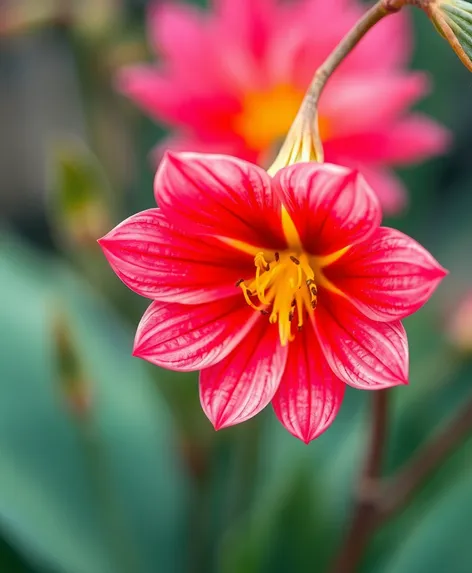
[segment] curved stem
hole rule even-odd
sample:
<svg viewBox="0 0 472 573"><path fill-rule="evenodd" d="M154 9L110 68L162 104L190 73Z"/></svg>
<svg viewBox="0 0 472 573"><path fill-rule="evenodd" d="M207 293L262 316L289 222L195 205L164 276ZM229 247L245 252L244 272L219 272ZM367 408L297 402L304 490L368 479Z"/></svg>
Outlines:
<svg viewBox="0 0 472 573"><path fill-rule="evenodd" d="M389 518L406 505L416 491L437 468L453 453L455 449L472 431L472 397L455 415L447 425L441 430L428 442L413 455L412 459L403 466L393 478L387 480L383 488L382 503L379 511L382 522Z"/></svg>
<svg viewBox="0 0 472 573"><path fill-rule="evenodd" d="M403 5L417 1L415 0L378 0L374 6L369 9L339 43L316 72L303 100L296 117L280 150L273 164L268 170L269 174L273 174L283 167L297 162L315 160L321 163L324 159L324 153L318 126L318 104L323 90L329 78L369 30L382 19L386 16L399 11Z"/></svg>
<svg viewBox="0 0 472 573"><path fill-rule="evenodd" d="M352 573L356 570L371 536L382 525L407 505L414 494L454 451L463 440L472 433L472 396L468 401L452 418L449 423L416 452L411 458L392 478L381 479L381 465L386 438L387 412L386 396L375 397L371 439L365 468L361 478L357 501L349 530L331 571L333 573Z"/></svg>
<svg viewBox="0 0 472 573"><path fill-rule="evenodd" d="M311 123L316 121L316 117L319 100L323 90L328 80L334 72L369 30L382 19L392 12L385 5L384 0L379 0L372 8L371 7L341 41L316 72L303 101L299 113L304 115ZM314 143L317 154L321 161L324 155L318 127L315 123L314 138Z"/></svg>
<svg viewBox="0 0 472 573"><path fill-rule="evenodd" d="M345 540L332 569L332 573L350 573L355 571L371 535L376 526L378 514L377 510L380 492L378 485L380 480L385 448L387 438L388 418L388 395L387 390L373 392L372 420L369 443L366 460L359 484L356 503L352 519Z"/></svg>

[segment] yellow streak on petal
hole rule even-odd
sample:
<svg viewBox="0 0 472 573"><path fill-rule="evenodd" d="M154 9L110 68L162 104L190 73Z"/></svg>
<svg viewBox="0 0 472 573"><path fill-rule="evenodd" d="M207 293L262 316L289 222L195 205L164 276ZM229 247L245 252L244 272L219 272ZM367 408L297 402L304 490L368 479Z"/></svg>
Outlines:
<svg viewBox="0 0 472 573"><path fill-rule="evenodd" d="M334 263L346 253L351 247L350 245L328 255L324 256L312 257L312 264L315 265L318 270L316 277L316 284L346 299L349 299L348 295L340 289L331 281L326 277L322 270L324 268Z"/></svg>
<svg viewBox="0 0 472 573"><path fill-rule="evenodd" d="M326 277L321 271L317 276L317 285L326 289L346 299L349 299L348 295L342 291L328 279Z"/></svg>
<svg viewBox="0 0 472 573"><path fill-rule="evenodd" d="M303 250L300 237L294 223L285 207L282 205L281 218L282 222L282 226L285 237L290 248L299 251Z"/></svg>
<svg viewBox="0 0 472 573"><path fill-rule="evenodd" d="M254 257L262 251L264 247L256 246L252 245L236 239L233 239L221 236L214 236L219 240L224 243L238 250L246 253ZM271 252L266 249L265 248L265 252Z"/></svg>
<svg viewBox="0 0 472 573"><path fill-rule="evenodd" d="M335 252L328 255L322 256L316 256L312 257L312 261L313 260L316 267L321 268L328 266L335 262L345 254L351 247L351 245L348 246L343 248Z"/></svg>

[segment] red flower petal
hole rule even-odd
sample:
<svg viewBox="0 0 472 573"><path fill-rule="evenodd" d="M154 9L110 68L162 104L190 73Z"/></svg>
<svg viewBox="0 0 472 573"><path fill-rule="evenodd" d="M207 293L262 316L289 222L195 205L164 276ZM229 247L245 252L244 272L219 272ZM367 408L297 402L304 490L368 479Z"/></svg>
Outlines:
<svg viewBox="0 0 472 573"><path fill-rule="evenodd" d="M384 214L392 215L402 212L406 207L408 203L408 193L403 183L393 170L376 166L371 168L364 165L359 169L372 189L374 189L379 200Z"/></svg>
<svg viewBox="0 0 472 573"><path fill-rule="evenodd" d="M384 67L381 72L373 74L371 69L364 71L355 70L352 74L346 73L333 77L332 81L327 84L327 88L320 103L320 114L328 120L332 131L329 135L327 147L332 146L342 147L342 151L350 157L352 153L355 158L358 151L354 147L347 149L341 138L351 135L354 142L356 137L370 131L374 128L388 130L395 125L395 121L399 116L404 114L406 109L414 103L428 91L428 77L422 73L393 72ZM359 113L353 113L354 108Z"/></svg>
<svg viewBox="0 0 472 573"><path fill-rule="evenodd" d="M449 148L452 142L451 134L447 129L428 117L420 114L411 114L397 122L387 131L379 149L369 157L369 161L378 162L384 162L388 164L409 164L424 161L430 157L442 154Z"/></svg>
<svg viewBox="0 0 472 573"><path fill-rule="evenodd" d="M336 306L324 304L318 307L315 313L315 327L324 355L335 375L348 384L359 389L375 390L408 383L408 347L406 333L400 321L389 323L375 322L350 309L346 303L339 302Z"/></svg>
<svg viewBox="0 0 472 573"><path fill-rule="evenodd" d="M399 320L413 313L426 303L432 293L447 273L432 256L432 255L413 239L397 230L383 227L378 229L371 239L352 248L343 256L330 266L324 269L326 276L345 294L352 303L368 317L374 320L385 321Z"/></svg>
<svg viewBox="0 0 472 573"><path fill-rule="evenodd" d="M194 86L188 86L188 77L184 79L176 77L168 72L151 65L138 64L124 67L118 71L115 82L117 89L132 100L145 112L155 119L167 123L171 123L187 127L191 126L194 131L210 131L215 139L215 134L219 134L217 139L227 136L232 124L232 118L240 108L240 103L237 98L221 91L211 90L207 93L203 93Z"/></svg>
<svg viewBox="0 0 472 573"><path fill-rule="evenodd" d="M175 303L154 302L149 306L141 320L136 333L133 355L165 368L180 371L198 370L213 365L227 356L241 341L257 320L261 320L260 315L252 310L238 297L198 305L186 305Z"/></svg>
<svg viewBox="0 0 472 573"><path fill-rule="evenodd" d="M245 339L229 356L215 365L202 371L200 375L200 398L203 410L217 430L229 426L242 422L252 417L262 410L272 399L276 391L283 373L287 357L288 347L281 347L279 340L278 330L266 321L261 320Z"/></svg>
<svg viewBox="0 0 472 573"><path fill-rule="evenodd" d="M227 43L233 40L241 51L253 55L255 59L263 58L269 42L274 33L274 28L278 13L277 3L273 0L237 0L214 0L215 9L221 22L222 30L225 34L224 39Z"/></svg>
<svg viewBox="0 0 472 573"><path fill-rule="evenodd" d="M111 266L120 279L132 290L145 297L161 300L177 300L181 303L193 304L233 295L237 292L234 285L237 279L253 275L254 267L252 257L233 249L210 237L203 239L184 234L171 225L159 209L151 209L132 216L120 224L103 238L99 242Z"/></svg>
<svg viewBox="0 0 472 573"><path fill-rule="evenodd" d="M338 154L341 159L347 158L352 163L371 165L385 165L408 164L425 160L429 157L442 153L450 146L451 138L450 133L437 123L419 114L411 114L405 118L370 129L367 124L364 131L334 138L326 144L326 156L334 157Z"/></svg>
<svg viewBox="0 0 472 573"><path fill-rule="evenodd" d="M307 444L324 432L334 420L341 406L345 388L345 384L335 376L323 355L320 346L311 326L307 325L302 332L297 334L295 340L290 343L287 365L278 390L272 402L276 414L280 421L289 432Z"/></svg>
<svg viewBox="0 0 472 573"><path fill-rule="evenodd" d="M360 174L355 171L329 164L306 163L293 165L279 171L274 178L274 184L281 195L281 199L297 229L305 248L310 252L317 255L326 255L363 240L373 233L381 222L381 211L377 197Z"/></svg>
<svg viewBox="0 0 472 573"><path fill-rule="evenodd" d="M136 103L143 111L149 114L154 118L163 119L168 122L174 122L178 123L181 121L180 116L183 108L182 103L182 97L179 93L179 84L172 78L165 75L155 67L150 65L139 64L121 68L118 73L115 80L116 87L120 92L128 97Z"/></svg>
<svg viewBox="0 0 472 573"><path fill-rule="evenodd" d="M171 65L177 68L178 73L183 67L190 73L208 71L203 66L205 60L209 37L208 30L208 24L209 20L206 14L189 4L185 3L167 1L162 3L152 3L148 11L147 24L149 43L158 55L163 55L169 58ZM195 66L199 67L195 71Z"/></svg>
<svg viewBox="0 0 472 573"><path fill-rule="evenodd" d="M250 163L227 156L190 153L167 153L156 174L154 189L157 203L172 223L185 228L186 232L218 235L240 240L256 246L276 248L285 248L285 243L281 223L281 206L277 195L271 191L271 178L264 170Z"/></svg>

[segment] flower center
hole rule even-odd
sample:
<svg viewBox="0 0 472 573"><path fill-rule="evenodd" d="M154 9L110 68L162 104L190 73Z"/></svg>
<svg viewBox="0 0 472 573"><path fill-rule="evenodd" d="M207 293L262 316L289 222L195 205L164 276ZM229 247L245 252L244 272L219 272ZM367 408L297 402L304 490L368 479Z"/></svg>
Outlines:
<svg viewBox="0 0 472 573"><path fill-rule="evenodd" d="M307 255L286 251L281 253L272 251L267 253L261 252L257 253L254 259L256 270L255 277L249 281L241 279L235 285L241 288L246 301L251 307L269 317L270 323L274 324L278 322L281 344L285 345L294 338L292 331L292 323L296 317L298 330L301 330L306 314L311 314L317 305L317 290L314 273L309 263Z"/></svg>
<svg viewBox="0 0 472 573"><path fill-rule="evenodd" d="M235 117L233 126L234 132L241 136L248 146L257 151L265 152L285 137L297 113L305 93L295 86L287 84L278 84L266 90L252 91L247 93L243 98L241 112ZM325 120L320 118L321 138L326 136L328 127Z"/></svg>

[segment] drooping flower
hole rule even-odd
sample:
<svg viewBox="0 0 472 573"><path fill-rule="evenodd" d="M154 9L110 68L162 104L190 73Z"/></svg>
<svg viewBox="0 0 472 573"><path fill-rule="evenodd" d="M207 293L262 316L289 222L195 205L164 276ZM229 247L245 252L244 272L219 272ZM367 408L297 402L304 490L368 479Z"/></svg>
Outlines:
<svg viewBox="0 0 472 573"><path fill-rule="evenodd" d="M273 178L258 166L228 156L185 153L166 155L155 177L155 197L159 207L131 216L99 241L114 272L132 290L153 300L138 326L133 354L160 366L177 371L200 370L200 395L203 409L217 429L248 420L272 401L277 417L292 434L309 443L331 424L340 408L346 384L373 391L408 382L408 348L406 335L400 320L419 309L428 299L446 272L420 244L398 231L380 226L381 212L377 197L358 172L331 164L301 163L281 169Z"/></svg>
<svg viewBox="0 0 472 573"><path fill-rule="evenodd" d="M213 0L214 12L203 12L189 5L172 2L161 4L150 11L148 25L150 45L161 58L159 64L137 65L120 70L117 86L150 116L177 129L177 133L158 149L227 153L266 167L271 163L294 118L315 70L359 17L364 9L356 0L300 0L288 3L277 0ZM385 212L396 213L406 204L406 192L390 167L421 161L444 150L448 143L448 133L436 123L423 115L410 112L410 106L425 94L428 82L424 74L404 70L410 51L410 31L404 13L387 18L368 34L329 81L320 103L320 128L325 150L326 161L359 169L378 194Z"/></svg>

